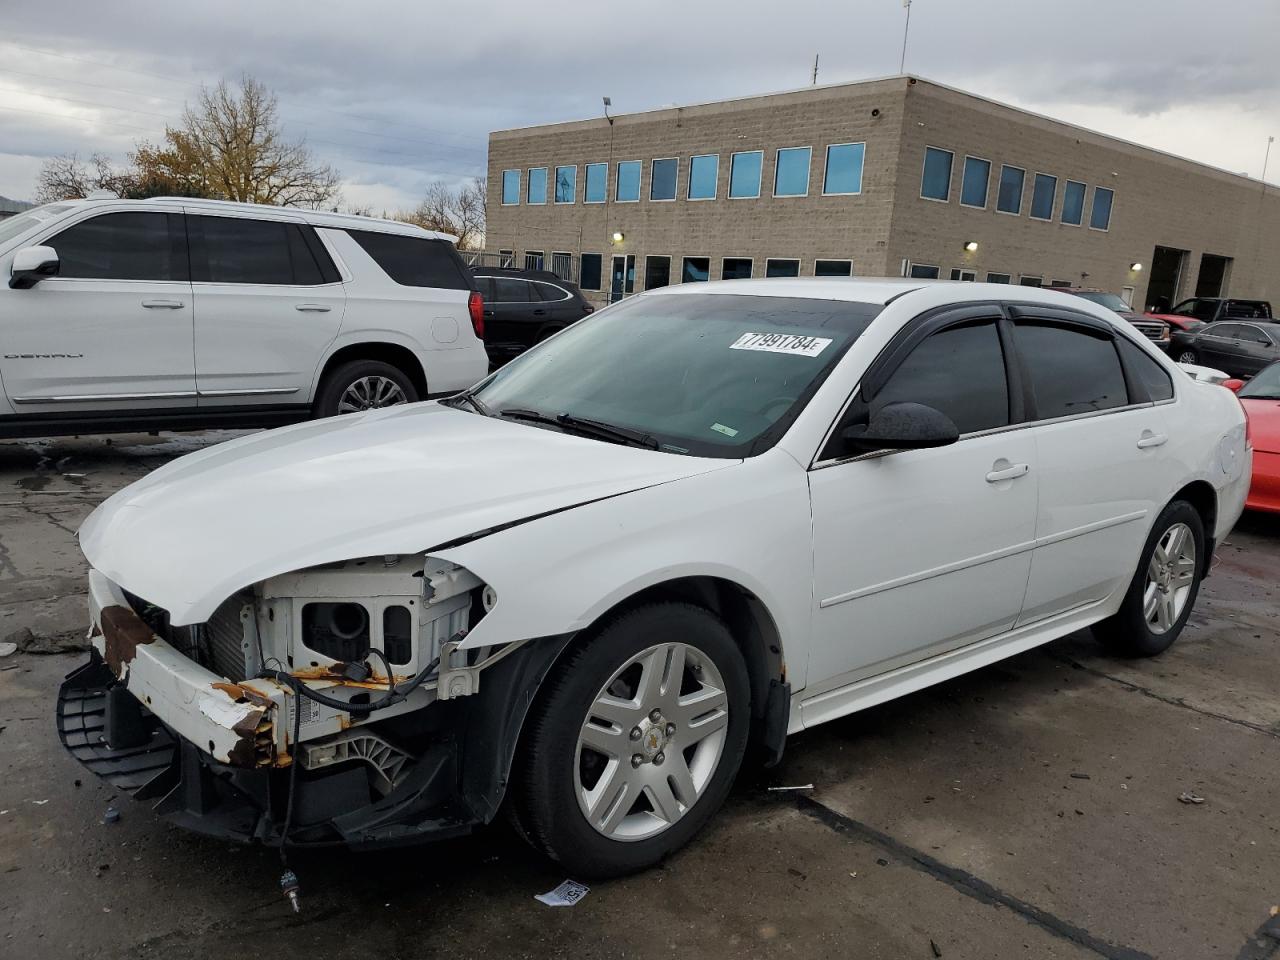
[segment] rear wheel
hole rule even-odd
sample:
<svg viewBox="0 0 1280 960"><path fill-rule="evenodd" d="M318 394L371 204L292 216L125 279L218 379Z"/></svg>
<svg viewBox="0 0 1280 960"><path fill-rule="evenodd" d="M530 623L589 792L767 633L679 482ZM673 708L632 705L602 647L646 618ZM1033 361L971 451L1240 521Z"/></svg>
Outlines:
<svg viewBox="0 0 1280 960"><path fill-rule="evenodd" d="M1202 520L1195 508L1185 501L1174 501L1162 511L1145 545L1139 566L1119 611L1094 627L1095 634L1113 651L1125 656L1154 656L1167 650L1179 636L1195 603L1204 567L1205 538Z"/></svg>
<svg viewBox="0 0 1280 960"><path fill-rule="evenodd" d="M747 672L740 652L722 621L705 609L682 603L662 603L643 606L621 616L570 653L534 706L518 758L514 807L523 835L575 877L620 876L655 864L686 843L720 807L739 768L746 744L750 708Z"/></svg>
<svg viewBox="0 0 1280 960"><path fill-rule="evenodd" d="M320 390L316 405L317 417L328 417L414 402L419 399L418 392L409 378L398 368L382 361L368 360L357 360L342 364L327 376Z"/></svg>
<svg viewBox="0 0 1280 960"><path fill-rule="evenodd" d="M1195 350L1188 348L1179 351L1177 358L1177 362L1183 363L1196 364L1199 362L1198 354Z"/></svg>

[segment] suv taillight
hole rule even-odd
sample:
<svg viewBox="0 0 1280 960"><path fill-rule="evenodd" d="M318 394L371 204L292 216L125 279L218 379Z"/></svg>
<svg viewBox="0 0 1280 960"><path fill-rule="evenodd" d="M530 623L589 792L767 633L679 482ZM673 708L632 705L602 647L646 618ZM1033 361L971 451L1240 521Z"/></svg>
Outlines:
<svg viewBox="0 0 1280 960"><path fill-rule="evenodd" d="M484 340L484 320L483 299L480 293L476 291L472 291L469 296L468 307L471 323L477 339Z"/></svg>

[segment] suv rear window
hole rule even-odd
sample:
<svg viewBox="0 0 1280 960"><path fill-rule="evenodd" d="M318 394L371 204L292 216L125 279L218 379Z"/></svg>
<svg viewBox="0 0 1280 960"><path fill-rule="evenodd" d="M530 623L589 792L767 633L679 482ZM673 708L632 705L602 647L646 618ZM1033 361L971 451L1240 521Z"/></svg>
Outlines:
<svg viewBox="0 0 1280 960"><path fill-rule="evenodd" d="M368 231L348 230L347 232L393 281L405 286L468 290L472 289L472 283L460 258L451 244L445 241Z"/></svg>
<svg viewBox="0 0 1280 960"><path fill-rule="evenodd" d="M340 279L331 260L309 227L287 222L213 216L187 215L192 247L192 279L197 282L274 285L317 285Z"/></svg>

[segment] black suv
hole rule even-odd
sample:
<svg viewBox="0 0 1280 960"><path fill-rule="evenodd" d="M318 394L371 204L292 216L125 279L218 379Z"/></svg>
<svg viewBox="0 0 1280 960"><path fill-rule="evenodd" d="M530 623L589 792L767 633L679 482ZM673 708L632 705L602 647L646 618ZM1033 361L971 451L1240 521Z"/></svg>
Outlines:
<svg viewBox="0 0 1280 960"><path fill-rule="evenodd" d="M504 364L530 347L594 311L577 286L548 271L507 268L475 267L472 272L484 303L484 341L491 363Z"/></svg>

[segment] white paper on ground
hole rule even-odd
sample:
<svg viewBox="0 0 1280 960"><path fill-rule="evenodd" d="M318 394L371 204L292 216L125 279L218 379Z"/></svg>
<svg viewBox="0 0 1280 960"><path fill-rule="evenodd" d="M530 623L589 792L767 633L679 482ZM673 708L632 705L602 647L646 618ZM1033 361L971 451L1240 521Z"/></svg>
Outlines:
<svg viewBox="0 0 1280 960"><path fill-rule="evenodd" d="M565 880L554 889L546 893L535 895L535 899L549 906L557 907L562 906L572 906L582 899L589 891L589 886L570 880Z"/></svg>

